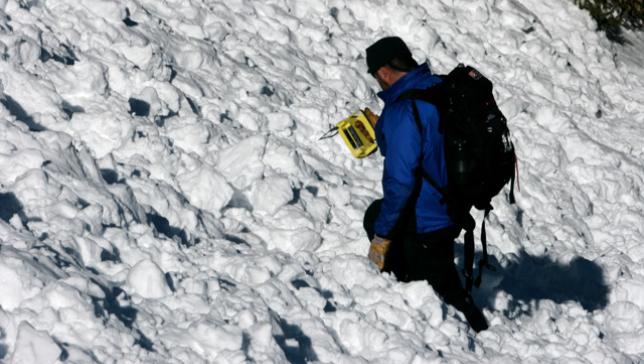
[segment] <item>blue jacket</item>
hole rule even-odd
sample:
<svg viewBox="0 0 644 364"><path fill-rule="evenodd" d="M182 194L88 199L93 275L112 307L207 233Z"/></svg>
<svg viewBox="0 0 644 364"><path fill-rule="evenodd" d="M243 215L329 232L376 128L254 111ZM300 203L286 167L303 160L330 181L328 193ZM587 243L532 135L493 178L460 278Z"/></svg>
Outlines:
<svg viewBox="0 0 644 364"><path fill-rule="evenodd" d="M385 157L382 181L384 196L380 213L375 223L375 233L380 236L391 238L391 233L401 213L406 206L416 185L417 178L422 178L416 173L422 149L422 167L436 183L444 187L448 181L444 153L444 143L442 134L438 131L439 115L434 105L423 101L396 100L402 93L408 90L418 88L427 88L442 81L439 77L431 74L428 66L425 64L408 73L386 90L377 94L384 101L385 106L375 127L377 142L381 154ZM416 228L417 233L427 233L451 226L453 223L447 214L446 205L440 203L441 194L423 178L419 196L415 204ZM416 102L424 132L419 131L414 118L412 102Z"/></svg>

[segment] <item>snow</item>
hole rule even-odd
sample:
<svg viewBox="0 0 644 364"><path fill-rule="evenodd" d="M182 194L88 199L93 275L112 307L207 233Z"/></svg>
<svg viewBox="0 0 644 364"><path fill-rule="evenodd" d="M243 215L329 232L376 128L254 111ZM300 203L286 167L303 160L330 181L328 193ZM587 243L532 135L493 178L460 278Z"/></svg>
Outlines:
<svg viewBox="0 0 644 364"><path fill-rule="evenodd" d="M565 0L441 0L397 2L372 0L280 1L30 1L0 0L0 361L10 363L169 362L173 363L242 362L432 363L437 362L619 363L643 361L644 355L644 75L644 34L626 32L627 45L610 44L587 13ZM459 312L445 305L426 282L401 283L367 263L362 217L369 203L380 196L381 156L353 160L340 139L317 140L330 126L361 107L380 110L376 82L365 72L364 49L379 37L394 34L406 39L416 59L427 60L437 73L446 73L459 62L475 65L494 82L496 99L508 119L519 157L520 181L516 205L508 204L506 193L496 198L487 227L490 257L499 270L486 274L474 297L490 322L491 329L476 335ZM459 264L463 256L461 243L456 251Z"/></svg>
<svg viewBox="0 0 644 364"><path fill-rule="evenodd" d="M160 299L170 294L170 290L166 283L164 272L159 267L155 262L146 259L139 262L130 269L127 278L127 285L132 288L129 290L145 298L152 299Z"/></svg>
<svg viewBox="0 0 644 364"><path fill-rule="evenodd" d="M35 330L28 322L22 321L19 325L16 339L15 348L12 354L11 361L13 363L56 363L61 353L61 350L51 337L45 332Z"/></svg>

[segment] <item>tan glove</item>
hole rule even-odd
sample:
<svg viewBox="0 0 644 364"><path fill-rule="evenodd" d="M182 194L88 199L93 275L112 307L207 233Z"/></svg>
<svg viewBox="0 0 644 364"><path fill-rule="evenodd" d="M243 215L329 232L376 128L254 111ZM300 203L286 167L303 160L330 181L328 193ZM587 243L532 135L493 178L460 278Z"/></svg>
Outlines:
<svg viewBox="0 0 644 364"><path fill-rule="evenodd" d="M375 236L370 245L368 256L369 260L372 262L382 271L384 267L385 263L385 258L391 244L391 240L381 237Z"/></svg>
<svg viewBox="0 0 644 364"><path fill-rule="evenodd" d="M363 111L364 114L372 126L375 126L379 118L379 116L371 111L369 108L365 108Z"/></svg>

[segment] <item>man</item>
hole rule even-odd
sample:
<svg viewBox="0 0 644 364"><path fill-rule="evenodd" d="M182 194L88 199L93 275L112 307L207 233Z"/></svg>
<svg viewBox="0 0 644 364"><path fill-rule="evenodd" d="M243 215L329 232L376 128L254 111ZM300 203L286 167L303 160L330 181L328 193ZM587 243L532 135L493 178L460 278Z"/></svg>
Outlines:
<svg viewBox="0 0 644 364"><path fill-rule="evenodd" d="M460 233L461 228L455 224L448 214L441 195L422 175L423 170L437 183L442 186L447 185L447 174L444 154L443 137L439 131L439 115L434 105L419 100L397 99L405 92L412 89L425 89L441 82L441 78L432 74L426 64L419 66L405 43L399 37L385 37L366 49L368 70L383 90L377 95L384 101L385 106L376 125L376 138L381 154L385 157L382 183L384 195L383 199L374 202L365 213L364 227L370 240L369 259L382 270L393 272L399 280L427 280L444 300L464 313L472 328L478 332L488 327L486 319L463 288L454 263L454 240ZM417 110L421 125L417 125L414 114Z"/></svg>

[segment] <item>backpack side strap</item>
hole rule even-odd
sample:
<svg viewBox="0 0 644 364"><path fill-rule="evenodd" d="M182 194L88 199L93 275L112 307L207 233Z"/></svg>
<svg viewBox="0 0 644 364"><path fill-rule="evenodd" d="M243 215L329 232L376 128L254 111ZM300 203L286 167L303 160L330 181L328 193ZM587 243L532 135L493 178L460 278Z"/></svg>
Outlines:
<svg viewBox="0 0 644 364"><path fill-rule="evenodd" d="M481 240L483 256L478 262L479 270L478 275L474 282L474 284L477 288L481 286L480 285L482 280L483 270L486 268L495 271L495 268L491 265L490 265L488 260L487 243L485 227L485 223L489 214L493 207L490 204L485 210L483 219L482 223L481 234Z"/></svg>

